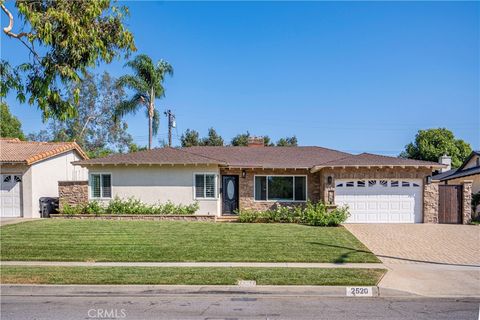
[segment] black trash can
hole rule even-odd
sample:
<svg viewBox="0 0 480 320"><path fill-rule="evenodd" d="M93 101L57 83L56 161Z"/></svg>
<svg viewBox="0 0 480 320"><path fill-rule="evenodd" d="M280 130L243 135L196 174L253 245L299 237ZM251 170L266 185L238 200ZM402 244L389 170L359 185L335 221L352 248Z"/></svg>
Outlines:
<svg viewBox="0 0 480 320"><path fill-rule="evenodd" d="M43 218L47 218L51 214L57 213L58 211L59 198L57 197L42 197L39 199L40 213L41 217Z"/></svg>

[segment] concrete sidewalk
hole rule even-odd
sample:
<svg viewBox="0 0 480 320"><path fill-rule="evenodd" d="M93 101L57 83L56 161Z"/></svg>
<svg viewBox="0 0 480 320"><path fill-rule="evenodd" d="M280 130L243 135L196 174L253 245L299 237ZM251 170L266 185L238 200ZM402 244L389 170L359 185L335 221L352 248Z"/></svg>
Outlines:
<svg viewBox="0 0 480 320"><path fill-rule="evenodd" d="M1 261L0 266L53 266L76 267L247 267L270 268L363 268L385 269L386 267L380 263L296 263L268 263L246 262L73 262L51 261Z"/></svg>
<svg viewBox="0 0 480 320"><path fill-rule="evenodd" d="M32 221L40 220L42 218L7 218L3 217L1 218L0 219L0 227L2 226L14 224L21 223L25 222Z"/></svg>

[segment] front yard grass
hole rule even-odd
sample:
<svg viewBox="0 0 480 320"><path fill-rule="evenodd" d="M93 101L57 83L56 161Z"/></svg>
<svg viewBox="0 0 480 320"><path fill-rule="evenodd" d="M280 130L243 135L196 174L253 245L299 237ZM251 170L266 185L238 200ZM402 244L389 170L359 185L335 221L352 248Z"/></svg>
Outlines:
<svg viewBox="0 0 480 320"><path fill-rule="evenodd" d="M207 268L201 267L193 268L122 267L29 267L3 266L0 279L2 284L143 284L184 285L236 285L238 280L255 280L258 285L330 285L375 286L386 271L382 269L326 269L280 268Z"/></svg>
<svg viewBox="0 0 480 320"><path fill-rule="evenodd" d="M0 229L1 260L90 261L122 261L193 262L197 261L218 262L312 262L363 263L380 261L365 246L343 227L315 227L293 224L250 224L160 221L107 221L47 219L5 226Z"/></svg>

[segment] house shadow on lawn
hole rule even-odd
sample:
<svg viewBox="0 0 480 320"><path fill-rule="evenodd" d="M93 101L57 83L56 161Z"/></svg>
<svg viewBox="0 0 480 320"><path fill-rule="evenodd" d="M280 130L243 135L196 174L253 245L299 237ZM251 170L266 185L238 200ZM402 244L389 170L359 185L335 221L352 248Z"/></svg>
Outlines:
<svg viewBox="0 0 480 320"><path fill-rule="evenodd" d="M439 265L443 265L465 267L480 267L480 265L472 264L460 264L448 263L433 261L413 259L392 256L382 255L375 255L370 251L358 249L342 246L327 244L319 242L307 242L310 244L318 245L328 247L343 249L350 250L347 252L342 254L334 260L334 263L340 264L349 262L347 260L351 254L358 253L364 253L371 254L379 258L385 258L404 261L416 263L421 263Z"/></svg>
<svg viewBox="0 0 480 320"><path fill-rule="evenodd" d="M339 264L343 263L347 263L348 261L349 256L353 254L359 254L357 253L363 254L367 254L375 256L372 252L365 250L352 248L343 246L328 244L323 243L319 242L306 242L309 244L317 245L325 247L329 247L347 250L349 250L350 251L344 253L337 257L333 262Z"/></svg>

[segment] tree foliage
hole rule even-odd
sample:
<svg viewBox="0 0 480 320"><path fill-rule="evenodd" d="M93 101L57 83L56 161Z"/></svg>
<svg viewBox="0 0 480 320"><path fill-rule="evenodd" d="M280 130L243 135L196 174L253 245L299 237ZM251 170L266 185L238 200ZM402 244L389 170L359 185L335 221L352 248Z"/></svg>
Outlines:
<svg viewBox="0 0 480 320"><path fill-rule="evenodd" d="M22 102L28 98L29 104L35 104L42 110L44 119L52 117L64 120L77 114L75 106L78 104L79 90L74 91L72 100L67 88L80 81L81 74L85 73L89 67L93 67L102 61L109 63L116 57L123 55L127 56L130 52L135 50L133 35L124 26L124 20L128 12L125 6L112 6L109 0L84 0L80 1L60 0L17 0L15 3L21 23L15 19L5 1L0 0L0 4L9 24L3 28L4 33L13 41L19 41L29 52L29 60L19 66L13 67L3 60L1 66L2 89L0 93L3 97L11 90L16 91L18 99Z"/></svg>
<svg viewBox="0 0 480 320"><path fill-rule="evenodd" d="M130 67L134 74L132 75L124 75L117 80L117 85L133 90L133 94L129 99L121 101L116 107L115 118L117 119L131 113L135 114L142 106L145 107L146 112L149 122L149 150L152 146L153 136L157 134L159 127L160 119L160 115L158 111L155 107L155 100L164 97L165 94L163 85L166 75L173 76L173 68L168 62L161 60L154 64L150 57L142 54L137 56L131 61L124 66Z"/></svg>
<svg viewBox="0 0 480 320"><path fill-rule="evenodd" d="M405 150L400 155L400 157L437 162L439 157L446 154L452 158L452 167L456 168L459 167L470 154L472 150L470 145L463 140L455 138L453 133L449 130L445 128L439 128L435 129L419 130L415 137L414 141L405 146Z"/></svg>
<svg viewBox="0 0 480 320"><path fill-rule="evenodd" d="M239 134L232 138L231 143L232 146L248 146L248 141L251 135L250 134L248 130L246 133Z"/></svg>
<svg viewBox="0 0 480 320"><path fill-rule="evenodd" d="M55 119L51 119L48 124L48 130L43 130L38 133L29 135L30 140L45 141L71 141L76 140L79 145L92 157L103 156L113 152L123 152L138 149L138 146L134 145L132 137L127 132L127 123L123 121L114 121L114 106L120 102L125 96L124 90L116 85L116 80L106 72L99 76L97 76L87 73L82 82L75 84L71 91L79 90L79 105L77 115L73 118L62 121ZM72 95L69 99L73 99Z"/></svg>
<svg viewBox="0 0 480 320"><path fill-rule="evenodd" d="M203 138L201 141L201 145L208 146L222 146L224 145L224 141L222 137L217 133L213 127L208 130L208 136Z"/></svg>
<svg viewBox="0 0 480 320"><path fill-rule="evenodd" d="M186 147L199 146L201 142L199 137L199 133L195 130L187 129L182 135L180 139L181 141L181 145L182 147Z"/></svg>
<svg viewBox="0 0 480 320"><path fill-rule="evenodd" d="M282 138L277 141L277 146L286 147L294 146L298 146L298 141L296 137L297 136L291 136L293 137L288 137Z"/></svg>
<svg viewBox="0 0 480 320"><path fill-rule="evenodd" d="M1 101L0 106L0 137L17 138L21 140L25 140L25 137L21 127L21 123L18 118L11 114L7 104Z"/></svg>
<svg viewBox="0 0 480 320"><path fill-rule="evenodd" d="M182 135L180 139L182 147L203 146L223 146L224 142L223 138L218 134L214 128L210 128L207 137L200 138L199 133L195 130L187 129Z"/></svg>

